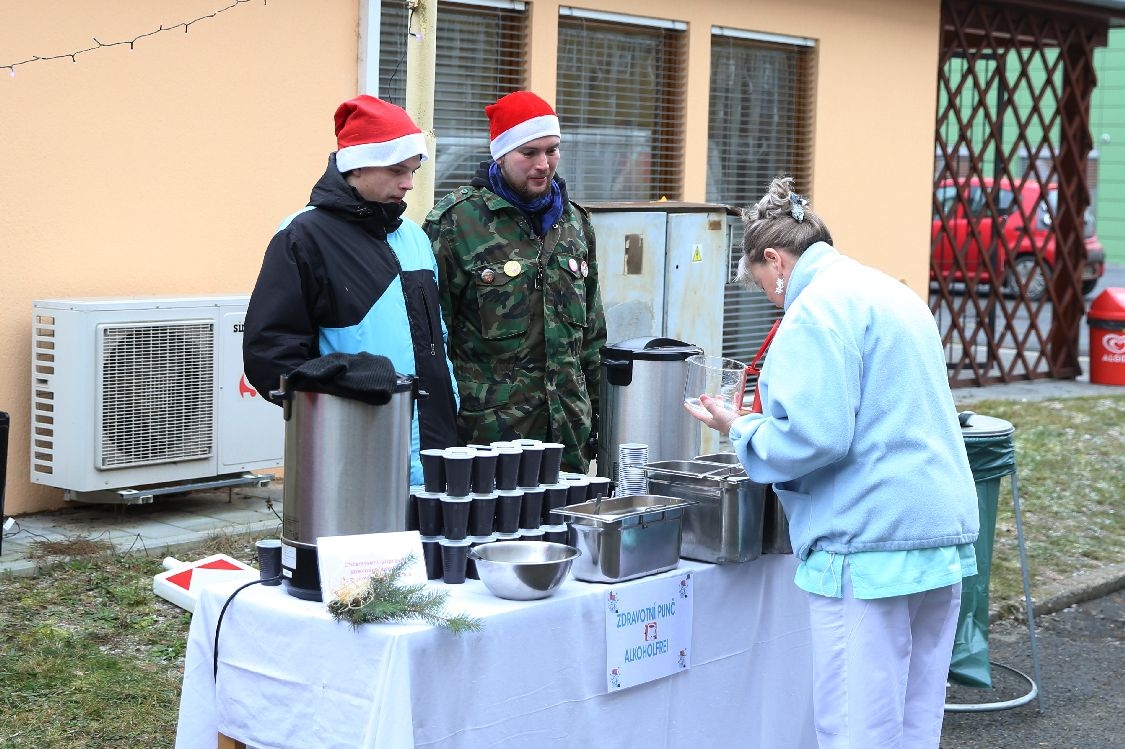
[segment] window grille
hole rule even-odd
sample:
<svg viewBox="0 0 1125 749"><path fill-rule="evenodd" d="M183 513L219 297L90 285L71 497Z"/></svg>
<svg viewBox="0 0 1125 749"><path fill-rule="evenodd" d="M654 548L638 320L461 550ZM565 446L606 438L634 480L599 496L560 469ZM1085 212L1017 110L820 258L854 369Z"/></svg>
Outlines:
<svg viewBox="0 0 1125 749"><path fill-rule="evenodd" d="M438 2L436 78L434 100L435 160L435 198L439 199L451 190L468 183L481 161L489 159L489 124L483 108L502 96L525 87L527 62L527 12L524 3L494 3L470 4ZM380 40L379 89L381 98L405 107L407 12L402 0L387 0L382 5Z"/></svg>
<svg viewBox="0 0 1125 749"><path fill-rule="evenodd" d="M761 197L774 177L785 173L794 176L797 190L807 194L812 181L813 125L815 98L815 47L811 41L715 28L712 37L707 184L707 201L743 208ZM733 283L741 253L742 223L737 217L732 217L729 274L725 295L723 355L749 363L780 312L762 293Z"/></svg>
<svg viewBox="0 0 1125 749"><path fill-rule="evenodd" d="M559 21L556 109L563 124L562 160L558 172L566 179L571 197L581 202L635 200L678 199L682 198L686 37L683 24L636 19L636 23L624 23L629 17L605 18L563 7Z"/></svg>

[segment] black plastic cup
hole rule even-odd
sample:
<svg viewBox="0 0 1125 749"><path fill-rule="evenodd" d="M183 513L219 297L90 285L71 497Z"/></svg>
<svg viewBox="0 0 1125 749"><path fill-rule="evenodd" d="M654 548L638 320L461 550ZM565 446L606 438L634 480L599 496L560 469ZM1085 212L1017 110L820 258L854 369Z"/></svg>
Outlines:
<svg viewBox="0 0 1125 749"><path fill-rule="evenodd" d="M491 534L483 536L468 536L467 539L470 542L469 547L470 550L483 544L489 543L495 540L494 535ZM479 579L475 561L471 555L468 555L466 563L466 579Z"/></svg>
<svg viewBox="0 0 1125 749"><path fill-rule="evenodd" d="M541 510L541 523L548 525L556 524L565 522L565 516L559 515L553 511L568 504L569 485L564 483L543 486L544 494Z"/></svg>
<svg viewBox="0 0 1125 749"><path fill-rule="evenodd" d="M416 494L421 491L424 491L424 486L412 485L409 489L406 523L406 530L409 531L419 530L419 525Z"/></svg>
<svg viewBox="0 0 1125 749"><path fill-rule="evenodd" d="M523 499L520 512L519 527L523 529L536 529L540 527L544 492L543 488L524 488L523 493Z"/></svg>
<svg viewBox="0 0 1125 749"><path fill-rule="evenodd" d="M471 489L474 494L486 494L492 492L496 487L497 462L499 454L494 448L478 449L473 458Z"/></svg>
<svg viewBox="0 0 1125 749"><path fill-rule="evenodd" d="M427 579L434 580L442 578L443 574L443 569L442 554L440 542L440 538L435 536L431 537L422 536L421 540L426 571Z"/></svg>
<svg viewBox="0 0 1125 749"><path fill-rule="evenodd" d="M536 440L517 440L517 444L522 451L517 482L519 488L534 488L539 486L539 472L544 450L542 443Z"/></svg>
<svg viewBox="0 0 1125 749"><path fill-rule="evenodd" d="M445 490L444 450L440 449L429 448L420 450L419 455L422 467L425 491L441 493Z"/></svg>
<svg viewBox="0 0 1125 749"><path fill-rule="evenodd" d="M565 523L559 524L545 525L540 527L544 532L544 540L550 542L564 544L568 544L568 527Z"/></svg>
<svg viewBox="0 0 1125 749"><path fill-rule="evenodd" d="M571 505L583 503L590 499L589 492L589 481L585 477L567 482L568 490L568 495L567 504Z"/></svg>
<svg viewBox="0 0 1125 749"><path fill-rule="evenodd" d="M447 584L463 584L466 578L468 555L468 551L471 542L467 539L452 540L454 539L443 538L438 541L441 549L442 567L442 579Z"/></svg>
<svg viewBox="0 0 1125 749"><path fill-rule="evenodd" d="M418 520L418 528L420 535L428 537L435 537L442 534L443 517L441 499L443 494L439 492L417 491L413 494Z"/></svg>
<svg viewBox="0 0 1125 749"><path fill-rule="evenodd" d="M520 540L523 541L539 541L541 542L545 540L545 532L540 528L535 529L523 529L519 532Z"/></svg>
<svg viewBox="0 0 1125 749"><path fill-rule="evenodd" d="M514 445L497 447L496 488L502 490L516 489L518 484L520 466L522 459L522 449Z"/></svg>
<svg viewBox="0 0 1125 749"><path fill-rule="evenodd" d="M610 497L611 480L607 477L595 476L587 477L588 485L588 501L599 497Z"/></svg>
<svg viewBox="0 0 1125 749"><path fill-rule="evenodd" d="M518 532L524 491L516 488L511 490L498 490L495 511L495 530L500 533L513 533Z"/></svg>
<svg viewBox="0 0 1125 749"><path fill-rule="evenodd" d="M281 540L277 539L263 539L256 542L256 547L260 577L263 585L272 586L280 585L282 578Z"/></svg>
<svg viewBox="0 0 1125 749"><path fill-rule="evenodd" d="M446 494L440 498L442 517L442 536L449 540L463 540L468 534L468 528L471 503L471 498L467 496L463 497L457 497Z"/></svg>
<svg viewBox="0 0 1125 749"><path fill-rule="evenodd" d="M492 533L495 519L497 496L496 492L477 494L471 495L468 524L468 532L470 536L486 536Z"/></svg>
<svg viewBox="0 0 1125 749"><path fill-rule="evenodd" d="M443 457L445 477L445 493L450 496L461 497L467 496L471 493L472 479L472 471L474 459L474 451L467 448L447 448L443 453Z"/></svg>
<svg viewBox="0 0 1125 749"><path fill-rule="evenodd" d="M539 484L553 484L558 483L561 466L561 460L565 445L558 443L542 443L543 450L539 473Z"/></svg>

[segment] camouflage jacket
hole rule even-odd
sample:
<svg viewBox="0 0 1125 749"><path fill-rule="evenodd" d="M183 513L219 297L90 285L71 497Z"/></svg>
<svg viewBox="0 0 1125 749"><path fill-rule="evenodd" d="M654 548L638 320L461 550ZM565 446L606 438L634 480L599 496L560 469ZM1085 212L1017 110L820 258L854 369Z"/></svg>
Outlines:
<svg viewBox="0 0 1125 749"><path fill-rule="evenodd" d="M442 311L449 334L449 350L460 394L459 433L466 444L524 437L564 443L563 467L567 470L585 472L589 466L584 448L592 430L598 407L600 380L600 347L606 343L606 329L599 293L594 232L585 210L570 201L560 221L541 240L523 213L483 185L458 188L438 202L427 217L423 228L431 239L438 262Z"/></svg>

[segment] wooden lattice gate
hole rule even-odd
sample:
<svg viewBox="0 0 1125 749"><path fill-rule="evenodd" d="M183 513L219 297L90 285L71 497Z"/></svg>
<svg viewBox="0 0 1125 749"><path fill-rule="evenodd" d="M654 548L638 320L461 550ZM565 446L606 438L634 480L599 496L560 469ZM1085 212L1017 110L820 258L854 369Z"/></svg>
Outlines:
<svg viewBox="0 0 1125 749"><path fill-rule="evenodd" d="M942 332L952 387L1046 378L1071 379L1079 375L1079 333L1084 310L1083 275L1090 192L1087 182L1087 161L1092 145L1089 129L1090 98L1095 84L1093 49L1106 43L1107 19L1060 12L1061 3L997 3L943 0L941 45L938 78L930 305Z"/></svg>

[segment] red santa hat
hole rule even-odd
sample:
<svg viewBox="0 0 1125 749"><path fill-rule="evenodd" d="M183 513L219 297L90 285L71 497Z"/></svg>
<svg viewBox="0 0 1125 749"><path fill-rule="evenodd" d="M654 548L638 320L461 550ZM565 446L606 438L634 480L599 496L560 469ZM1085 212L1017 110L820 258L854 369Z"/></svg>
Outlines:
<svg viewBox="0 0 1125 749"><path fill-rule="evenodd" d="M547 136L561 136L559 121L554 110L545 100L528 91L517 91L501 98L495 103L483 108L490 121L490 151L494 160L530 141Z"/></svg>
<svg viewBox="0 0 1125 749"><path fill-rule="evenodd" d="M424 162L428 158L425 138L405 110L393 104L368 95L360 95L340 105L335 113L335 130L338 142L336 161L339 171L345 172L364 167L388 166L400 163L419 154Z"/></svg>

